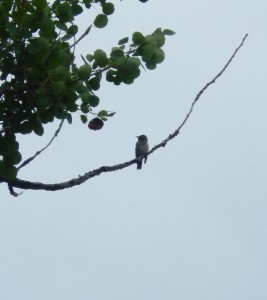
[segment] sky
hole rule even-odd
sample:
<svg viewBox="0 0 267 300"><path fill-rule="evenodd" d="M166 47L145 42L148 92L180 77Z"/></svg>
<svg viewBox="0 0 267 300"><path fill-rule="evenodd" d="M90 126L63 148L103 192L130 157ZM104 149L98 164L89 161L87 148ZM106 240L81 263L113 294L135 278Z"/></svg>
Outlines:
<svg viewBox="0 0 267 300"><path fill-rule="evenodd" d="M106 122L103 130L96 132L90 130L75 117L72 125L65 124L59 136L50 147L31 164L20 171L20 179L50 183L62 182L104 165L112 165L133 159L137 134L147 134L151 148L163 140L179 126L186 115L195 96L224 66L247 32L248 38L229 68L201 97L190 118L177 138L151 155L141 171L137 171L135 166L96 177L77 187L57 192L35 191L26 190L17 198L11 197L5 184L1 184L0 216L0 299L7 300L73 300L136 300L178 300L267 300L267 164L266 160L267 96L267 35L266 0L226 0L222 1L208 0L196 1L151 0L143 4L136 0L114 1L117 10L110 18L108 27L101 30L93 28L88 36L81 41L77 48L77 64L81 63L80 54L86 55L99 48L109 51L120 39L138 31L149 34L159 27L173 29L177 34L168 38L164 47L166 60L153 71L144 71L133 85L114 86L104 82L98 94L101 99L99 108L117 112L115 116ZM43 137L20 136L20 149L26 159L49 142L59 122L48 126ZM96 6L91 12L78 17L79 33L83 33L99 10Z"/></svg>

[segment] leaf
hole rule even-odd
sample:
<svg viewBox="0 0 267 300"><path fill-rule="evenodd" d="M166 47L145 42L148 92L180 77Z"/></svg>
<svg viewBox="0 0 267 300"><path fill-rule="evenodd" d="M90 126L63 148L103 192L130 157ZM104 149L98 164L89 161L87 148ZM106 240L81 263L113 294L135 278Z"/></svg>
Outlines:
<svg viewBox="0 0 267 300"><path fill-rule="evenodd" d="M141 32L134 32L132 36L132 40L134 44L138 45L142 45L146 43L146 39L145 38Z"/></svg>
<svg viewBox="0 0 267 300"><path fill-rule="evenodd" d="M88 92L88 89L83 83L79 82L75 85L75 88L78 94L82 94Z"/></svg>
<svg viewBox="0 0 267 300"><path fill-rule="evenodd" d="M169 35L170 36L175 34L175 32L169 29L164 29L163 32L164 35Z"/></svg>
<svg viewBox="0 0 267 300"><path fill-rule="evenodd" d="M82 123L85 123L83 124L87 123L88 119L86 115L80 115L80 120L81 118Z"/></svg>
<svg viewBox="0 0 267 300"><path fill-rule="evenodd" d="M92 0L83 0L84 4L86 8L90 8L91 6L91 4Z"/></svg>
<svg viewBox="0 0 267 300"><path fill-rule="evenodd" d="M158 64L163 62L165 58L165 54L163 50L159 48L157 48L154 53L153 60Z"/></svg>
<svg viewBox="0 0 267 300"><path fill-rule="evenodd" d="M67 31L67 34L73 35L77 34L78 30L78 26L77 25L73 25L69 27Z"/></svg>
<svg viewBox="0 0 267 300"><path fill-rule="evenodd" d="M149 61L147 62L146 63L146 68L150 70L152 70L156 69L156 65L157 67L156 63L152 62L153 61Z"/></svg>
<svg viewBox="0 0 267 300"><path fill-rule="evenodd" d="M2 6L5 8L6 12L10 11L12 7L13 4L13 0L3 0L2 2Z"/></svg>
<svg viewBox="0 0 267 300"><path fill-rule="evenodd" d="M69 30L68 29L68 28L65 23L59 21L55 21L54 23L58 29L65 31Z"/></svg>
<svg viewBox="0 0 267 300"><path fill-rule="evenodd" d="M91 66L87 65L89 64L84 64L86 65L82 65L78 70L78 74L77 72L78 77L82 80L88 80L91 74L92 70Z"/></svg>
<svg viewBox="0 0 267 300"><path fill-rule="evenodd" d="M59 66L54 69L50 71L50 76L51 80L56 82L57 81L66 81L69 76L69 72L67 68L61 65Z"/></svg>
<svg viewBox="0 0 267 300"><path fill-rule="evenodd" d="M66 89L66 86L64 81L57 81L53 86L53 94L57 96L63 95Z"/></svg>
<svg viewBox="0 0 267 300"><path fill-rule="evenodd" d="M72 116L69 112L67 115L67 122L70 124L72 124Z"/></svg>
<svg viewBox="0 0 267 300"><path fill-rule="evenodd" d="M118 45L122 45L127 43L129 40L129 38L127 37L120 39L118 43Z"/></svg>
<svg viewBox="0 0 267 300"><path fill-rule="evenodd" d="M82 102L86 104L89 104L89 100L90 94L87 92L86 92L82 94L81 97Z"/></svg>
<svg viewBox="0 0 267 300"><path fill-rule="evenodd" d="M96 76L94 77L88 81L87 85L89 89L90 88L92 90L96 91L100 88L100 84L101 78L100 76Z"/></svg>
<svg viewBox="0 0 267 300"><path fill-rule="evenodd" d="M15 179L17 175L17 168L13 166L9 167L11 166L5 166L3 162L4 161L0 161L0 176L3 178L11 180Z"/></svg>
<svg viewBox="0 0 267 300"><path fill-rule="evenodd" d="M89 100L89 102L90 106L95 107L97 107L99 103L99 97L98 97L94 95L90 95Z"/></svg>
<svg viewBox="0 0 267 300"><path fill-rule="evenodd" d="M32 1L33 7L34 5L37 9L41 10L44 9L47 5L47 1L45 0L32 0Z"/></svg>
<svg viewBox="0 0 267 300"><path fill-rule="evenodd" d="M72 34L67 34L65 35L61 38L61 41L66 41L74 37L73 36Z"/></svg>
<svg viewBox="0 0 267 300"><path fill-rule="evenodd" d="M94 21L94 25L98 28L104 28L108 23L108 19L106 15L102 14L98 14L95 19Z"/></svg>
<svg viewBox="0 0 267 300"><path fill-rule="evenodd" d="M119 57L123 57L124 55L124 51L119 47L113 47L111 53L110 52L110 57L115 60L119 58Z"/></svg>
<svg viewBox="0 0 267 300"><path fill-rule="evenodd" d="M54 34L55 28L55 26L53 21L50 17L47 17L43 18L41 23L40 26L40 35L46 36L50 36Z"/></svg>
<svg viewBox="0 0 267 300"><path fill-rule="evenodd" d="M109 15L113 14L115 10L114 6L111 2L107 2L103 4L102 5L102 10L105 15Z"/></svg>
<svg viewBox="0 0 267 300"><path fill-rule="evenodd" d="M102 50L100 49L96 49L94 53L94 57L95 61L99 67L105 67L107 65L108 61L106 53Z"/></svg>
<svg viewBox="0 0 267 300"><path fill-rule="evenodd" d="M82 103L80 107L81 111L84 113L88 113L90 111L89 106L90 105L86 103Z"/></svg>
<svg viewBox="0 0 267 300"><path fill-rule="evenodd" d="M38 136L42 136L44 132L44 129L42 125L37 125L39 126L35 126L33 129L36 135L37 134Z"/></svg>
<svg viewBox="0 0 267 300"><path fill-rule="evenodd" d="M98 112L97 116L102 119L106 119L108 116L108 112L106 110L102 110Z"/></svg>
<svg viewBox="0 0 267 300"><path fill-rule="evenodd" d="M73 18L72 9L70 4L66 2L64 2L56 7L55 12L57 16L61 22L69 22L73 20Z"/></svg>
<svg viewBox="0 0 267 300"><path fill-rule="evenodd" d="M82 6L81 6L77 4L73 4L72 7L72 13L75 17L76 16L80 14L84 11L83 10Z"/></svg>
<svg viewBox="0 0 267 300"><path fill-rule="evenodd" d="M87 53L86 58L89 62L92 62L94 58L94 56L90 54L88 54Z"/></svg>

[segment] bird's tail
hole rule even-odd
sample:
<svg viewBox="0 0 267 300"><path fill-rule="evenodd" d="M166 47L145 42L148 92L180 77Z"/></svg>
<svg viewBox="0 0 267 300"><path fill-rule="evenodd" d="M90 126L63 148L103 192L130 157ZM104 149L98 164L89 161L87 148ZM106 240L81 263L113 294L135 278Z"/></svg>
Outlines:
<svg viewBox="0 0 267 300"><path fill-rule="evenodd" d="M138 161L137 162L137 169L140 170L142 169L142 160Z"/></svg>

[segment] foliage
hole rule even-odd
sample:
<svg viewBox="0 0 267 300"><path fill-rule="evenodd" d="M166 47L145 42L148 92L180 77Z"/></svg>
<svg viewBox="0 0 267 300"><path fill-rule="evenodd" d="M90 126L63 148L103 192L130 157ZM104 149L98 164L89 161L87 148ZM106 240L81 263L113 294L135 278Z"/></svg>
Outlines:
<svg viewBox="0 0 267 300"><path fill-rule="evenodd" d="M0 78L1 82L0 91L0 123L1 127L0 146L0 177L7 179L16 179L18 165L22 159L19 149L19 144L16 139L16 134L35 134L41 136L44 132L44 125L57 119L65 119L71 124L73 113L79 112L82 123L87 123L90 113L94 119L96 115L99 120L104 121L115 114L102 110L97 114L92 110L99 105L100 98L94 93L101 87L101 80L105 76L106 80L116 85L125 84L132 84L139 75L143 60L147 69L152 70L165 59L162 47L165 42L165 36L173 34L171 30L156 29L152 34L144 36L141 32L134 32L131 38L124 38L119 41L117 46L113 47L110 53L106 53L101 49L97 49L92 53L85 56L83 65L79 66L75 65L75 54L73 50L77 43L75 38L79 29L74 22L77 16L96 5L101 6L102 12L95 16L93 23L96 28L104 28L108 23L108 19L115 9L114 4L105 0L55 0L52 4L45 0L2 0L0 4ZM94 123L93 130L99 122Z"/></svg>

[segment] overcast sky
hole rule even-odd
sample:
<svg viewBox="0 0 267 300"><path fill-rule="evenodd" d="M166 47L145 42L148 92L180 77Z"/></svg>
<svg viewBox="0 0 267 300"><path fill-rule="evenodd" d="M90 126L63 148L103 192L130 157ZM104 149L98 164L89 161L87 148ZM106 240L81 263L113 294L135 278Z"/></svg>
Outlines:
<svg viewBox="0 0 267 300"><path fill-rule="evenodd" d="M198 91L221 70L246 33L250 36L223 76L202 95L190 119L178 137L149 157L146 165L138 172L135 165L123 170L98 176L78 187L58 192L26 191L18 198L10 196L7 187L2 183L0 206L0 300L73 300L163 300L267 300L267 141L267 35L266 0L191 0L185 1L163 0L151 0L144 4L136 0L113 0L117 11L110 17L109 26L102 30L94 28L77 48L78 63L82 63L78 54L88 54L99 48L109 51L119 39L138 31L148 34L158 27L170 28L177 34L168 38L164 49L167 59L154 71L147 71L131 86L114 86L105 82L98 94L101 98L99 109L116 110L116 115L106 123L102 131L93 132L80 122L77 114L72 126L65 124L60 135L48 150L20 173L20 178L48 183L63 182L100 166L121 163L134 158L136 135L147 134L151 147L165 138L180 125ZM44 137L21 136L21 150L25 158L33 154L49 141L59 123L47 127ZM97 8L79 18L80 34L88 27L99 9Z"/></svg>

